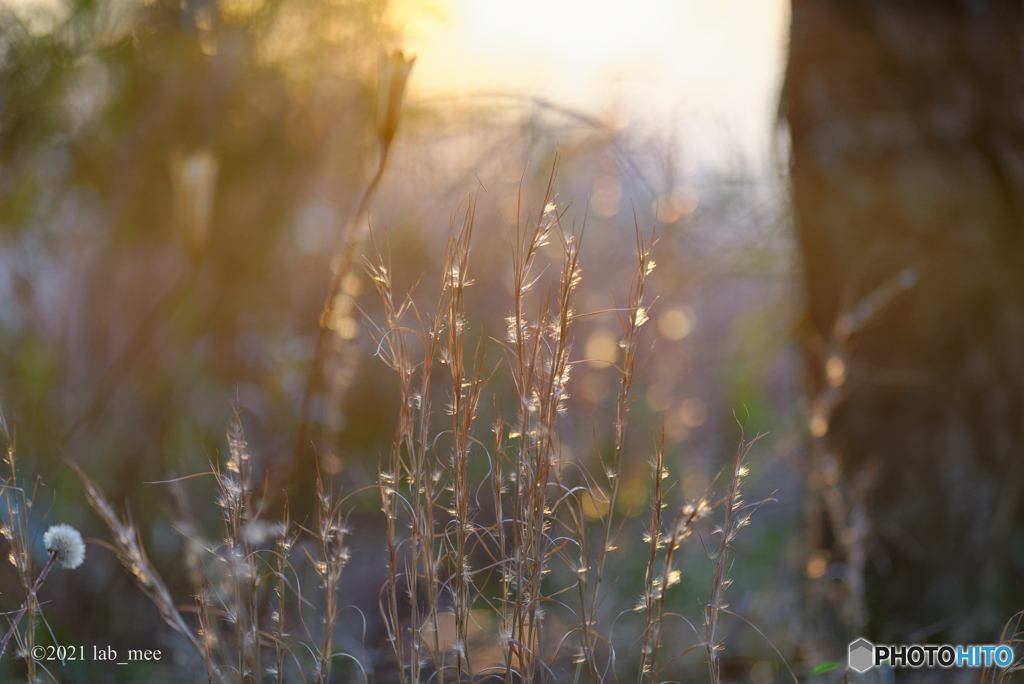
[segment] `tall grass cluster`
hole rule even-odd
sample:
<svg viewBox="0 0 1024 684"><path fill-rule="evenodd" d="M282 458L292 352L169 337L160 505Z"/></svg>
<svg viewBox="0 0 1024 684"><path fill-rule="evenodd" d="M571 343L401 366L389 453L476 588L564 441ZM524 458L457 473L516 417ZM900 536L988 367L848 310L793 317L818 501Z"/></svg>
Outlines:
<svg viewBox="0 0 1024 684"><path fill-rule="evenodd" d="M370 617L346 601L345 568L360 559L349 550L348 500L317 471L313 518L295 522L253 459L238 418L228 434L225 462L213 462L208 472L170 481L183 548L181 570L193 588L191 598L175 596L150 560L130 510L119 513L96 483L72 461L89 502L112 536L99 544L111 550L178 637L176 660L196 682L438 682L663 682L685 657L698 660L711 684L732 679L723 669L723 620L751 624L727 606L733 543L764 501L746 502L741 490L754 440L742 440L709 489L686 498L671 478L663 436L632 436L634 442L650 438L648 513L640 517L625 516L617 502L624 473L634 384L647 357L642 332L654 300L647 291L654 241L636 228L635 267L622 302L612 299L621 330L617 394L613 405L611 450L586 461L562 450L559 423L567 409L573 364L584 361L573 349L579 283L584 230L569 229L555 199L553 170L538 212L506 226L511 254L511 294L503 340L476 334L467 316L467 291L474 283L472 244L477 206L473 196L452 216L440 277L432 302L417 301L410 293L396 292L389 249L373 235L362 262L379 300L380 319L365 321L379 360L393 373L398 389L395 435L382 457L374 486L348 495L379 499L387 573L379 579L379 605L385 649L366 643ZM49 560L40 572L33 565L35 536L29 524L34 496L17 478L14 441L1 418L8 471L1 484L5 518L2 530L26 600L6 631L33 682L43 665L30 657L42 615L36 593L56 560L72 568L82 561L78 532L57 525L46 534ZM186 490L197 475L214 479L221 526L215 533L204 529ZM683 554L705 555L711 571L705 595L672 597L683 571ZM643 556L642 581L628 588L611 557L626 552ZM481 402L495 396L494 422L480 425ZM700 617L689 621L679 606L697 598ZM497 346L505 358L491 368L483 349ZM634 605L623 610L612 594L634 593ZM982 681L1008 681L1009 672L985 672ZM797 681L782 652L768 641L790 678ZM1003 635L1008 643L1020 642L1019 623ZM543 263L557 252L557 269ZM496 397L513 397L506 407Z"/></svg>
<svg viewBox="0 0 1024 684"><path fill-rule="evenodd" d="M258 483L239 421L229 435L226 463L212 465L224 527L209 537L197 522L181 522L186 570L194 589L193 606L180 606L150 562L130 513L118 514L92 479L78 470L90 503L110 530L117 557L189 649L208 682L349 681L464 681L543 682L660 681L664 668L691 651L705 658L709 682L722 682L720 620L727 613L731 545L758 505L745 502L739 492L752 442L742 442L724 472L724 495L705 491L686 501L670 482L663 439L651 439L649 515L643 531L616 512L635 380L646 357L641 335L652 301L645 287L653 268L652 239L636 230L635 270L623 301L616 303L622 350L611 450L590 463L563 457L558 431L571 386L574 324L579 317L575 295L583 274L580 259L584 230L569 230L555 201L553 170L538 212L507 226L511 254L512 296L504 340L475 337L466 310L466 290L474 284L471 251L477 202L472 196L452 218L439 287L429 309L395 288L388 250L373 237L363 263L380 301L382 320L366 322L379 357L394 373L398 385L397 426L388 452L382 456L376 486L383 518L387 573L381 580L379 605L391 656L371 653L363 642L338 643L335 637L344 606L343 576L350 559L344 499L318 473L315 521L293 522L287 509L271 518L267 483ZM669 593L680 580L680 553L702 519L716 512L721 522L694 545L714 567L699 626L672 611ZM616 616L606 599L619 578L610 570L609 559L632 534L643 536L647 564L632 612ZM496 407L492 425L478 425L481 402L499 378L508 380L515 405ZM485 367L484 345L499 345L505 360L496 368ZM556 272L543 263L550 243L561 256ZM171 484L177 498L185 497L183 480ZM353 608L348 617L365 625L367 618ZM446 394L448 400L439 412L433 402Z"/></svg>

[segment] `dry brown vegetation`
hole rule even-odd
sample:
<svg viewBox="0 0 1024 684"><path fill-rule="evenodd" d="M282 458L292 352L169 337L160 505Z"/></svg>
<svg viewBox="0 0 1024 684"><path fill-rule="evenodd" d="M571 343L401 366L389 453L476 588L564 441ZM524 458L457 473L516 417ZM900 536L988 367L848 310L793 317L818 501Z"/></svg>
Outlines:
<svg viewBox="0 0 1024 684"><path fill-rule="evenodd" d="M506 339L472 339L472 323L466 320L465 292L473 283L471 248L476 204L473 196L453 215L441 282L429 311L408 294L395 292L388 250L374 236L364 264L379 297L384 320L367 322L380 359L398 376L397 430L376 482L386 534L387 576L381 580L380 607L392 656L370 653L362 643L335 643L335 626L344 609L343 572L349 560L345 505L330 483L317 476L317 520L306 527L290 521L287 510L271 519L267 484L254 481L252 460L239 423L230 432L227 463L213 466L224 527L215 541L205 537L198 524L178 526L186 538L188 574L195 589L195 608L181 608L150 563L129 513L119 517L92 479L78 471L90 502L113 533L112 549L166 621L195 652L190 660L211 681L412 681L619 681L658 682L665 666L692 652L704 654L709 681L721 682L719 621L727 614L731 543L759 504L745 503L739 492L752 442L742 442L724 474L724 496L707 491L686 502L668 479L663 439L651 442L650 513L643 538L650 556L634 610L642 620L623 620L606 601L613 577L607 563L622 535L630 533L616 510L634 381L646 355L640 335L652 301L644 288L654 264L651 239L636 228L636 268L625 299L614 309L621 326L622 357L611 452L594 464L563 459L558 424L568 399L570 371L578 358L572 345L584 226L575 232L564 225L566 210L557 207L553 168L539 211L508 226L513 283ZM697 546L715 568L699 626L666 608L666 596L681 577L677 559L685 540ZM516 405L499 408L494 425L477 426L477 411L490 383L509 382ZM554 241L562 257L555 275L547 274L543 249ZM493 369L484 366L484 345L499 345L506 360ZM638 648L635 673L624 672L621 654ZM708 537L697 523L713 513L721 520ZM436 411L437 387L446 388L447 405ZM171 484L180 499L186 483Z"/></svg>

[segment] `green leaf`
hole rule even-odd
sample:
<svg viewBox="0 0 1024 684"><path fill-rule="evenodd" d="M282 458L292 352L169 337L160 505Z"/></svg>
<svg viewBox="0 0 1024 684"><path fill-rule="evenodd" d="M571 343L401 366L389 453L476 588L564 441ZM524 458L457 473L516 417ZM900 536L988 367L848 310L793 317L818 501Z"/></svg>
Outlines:
<svg viewBox="0 0 1024 684"><path fill-rule="evenodd" d="M813 670L813 674L819 674L840 666L840 663L836 662L824 662L816 666Z"/></svg>

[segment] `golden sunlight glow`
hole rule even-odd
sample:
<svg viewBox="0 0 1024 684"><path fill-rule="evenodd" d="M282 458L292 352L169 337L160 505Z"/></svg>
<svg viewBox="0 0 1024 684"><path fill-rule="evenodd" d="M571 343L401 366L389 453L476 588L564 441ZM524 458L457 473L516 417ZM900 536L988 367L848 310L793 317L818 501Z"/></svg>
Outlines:
<svg viewBox="0 0 1024 684"><path fill-rule="evenodd" d="M419 56L410 88L414 98L429 99L470 94L521 95L543 98L561 106L601 114L624 125L631 119L666 120L697 114L742 136L741 147L766 146L783 66L789 7L787 0L637 0L627 6L606 0L583 3L573 0L435 0L432 5L416 0L399 0L395 17L404 36L403 47Z"/></svg>
<svg viewBox="0 0 1024 684"><path fill-rule="evenodd" d="M590 335L585 346L585 354L589 364L596 368L606 368L617 361L619 350L619 340L615 335L605 329L599 329Z"/></svg>

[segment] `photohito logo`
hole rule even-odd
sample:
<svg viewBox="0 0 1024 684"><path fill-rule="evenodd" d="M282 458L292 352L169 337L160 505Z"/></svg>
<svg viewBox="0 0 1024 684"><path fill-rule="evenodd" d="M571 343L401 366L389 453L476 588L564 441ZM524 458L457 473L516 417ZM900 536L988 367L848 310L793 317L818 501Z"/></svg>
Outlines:
<svg viewBox="0 0 1024 684"><path fill-rule="evenodd" d="M849 645L848 659L849 667L859 673L863 673L872 668L887 662L894 668L944 667L1007 667L1012 664L1014 657L1013 649L1008 645L914 645L910 646L898 645L874 645L861 637Z"/></svg>
<svg viewBox="0 0 1024 684"><path fill-rule="evenodd" d="M866 640L862 638L851 643L849 647L849 667L861 674L874 666L874 646Z"/></svg>

